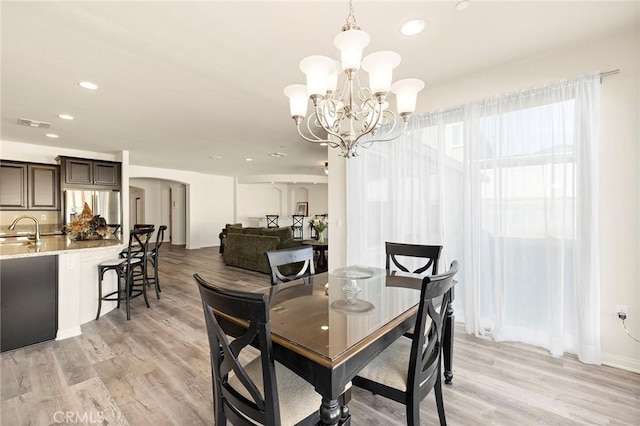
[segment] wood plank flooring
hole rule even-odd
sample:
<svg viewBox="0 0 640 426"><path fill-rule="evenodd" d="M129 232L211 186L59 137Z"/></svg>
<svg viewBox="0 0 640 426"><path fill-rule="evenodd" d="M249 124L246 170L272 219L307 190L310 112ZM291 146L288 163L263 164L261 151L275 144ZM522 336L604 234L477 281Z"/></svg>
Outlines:
<svg viewBox="0 0 640 426"><path fill-rule="evenodd" d="M59 341L53 341L5 353L0 356L0 425L98 424L123 425L213 425L212 394L208 347L199 293L191 275L196 272L218 284L248 289L269 285L267 275L224 266L216 248L190 250L166 244L161 249L160 275L163 292L160 301L150 294L151 309L147 309L140 298L132 304L132 320L127 322L124 310L114 310L99 320L83 325L81 336ZM458 328L454 342L454 384L443 388L448 424L454 425L640 425L640 375L604 366L585 366L573 357L553 358L545 350L521 344L495 342L466 335ZM404 406L354 387L350 407L354 425L405 425ZM438 424L434 398L430 394L421 405L422 424Z"/></svg>

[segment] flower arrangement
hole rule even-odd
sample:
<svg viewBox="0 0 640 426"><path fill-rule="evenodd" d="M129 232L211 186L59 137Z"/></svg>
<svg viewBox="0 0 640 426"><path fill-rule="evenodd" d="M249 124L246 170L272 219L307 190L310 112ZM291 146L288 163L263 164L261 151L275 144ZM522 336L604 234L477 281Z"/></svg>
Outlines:
<svg viewBox="0 0 640 426"><path fill-rule="evenodd" d="M106 237L110 235L110 231L104 218L98 215L94 216L89 206L85 203L80 217L73 219L70 223L65 226L67 232L74 240L98 239Z"/></svg>
<svg viewBox="0 0 640 426"><path fill-rule="evenodd" d="M317 217L315 218L310 220L309 223L315 230L317 232L318 238L320 241L324 241L324 236L323 232L328 228L328 221L326 217Z"/></svg>

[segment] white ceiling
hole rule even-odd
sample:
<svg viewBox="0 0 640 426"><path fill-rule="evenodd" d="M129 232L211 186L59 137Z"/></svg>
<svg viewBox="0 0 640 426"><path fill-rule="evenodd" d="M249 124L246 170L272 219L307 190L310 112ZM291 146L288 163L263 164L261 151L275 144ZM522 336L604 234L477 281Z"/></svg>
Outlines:
<svg viewBox="0 0 640 426"><path fill-rule="evenodd" d="M289 174L323 174L322 166L327 157L327 149L298 139L282 88L292 83L305 83L297 64L305 55L322 54L339 59L332 42L348 14L348 1L117 2L1 2L2 42L1 140L105 152L128 150L132 164L224 175ZM430 85L539 54L549 50L600 36L638 23L638 2L572 2L485 2L475 0L467 10L455 11L455 1L355 1L356 20L372 37L365 54L377 50L395 50L404 58L393 78L418 77ZM398 32L402 22L418 17L426 21L426 31L408 39ZM49 130L19 126L16 121L20 117L53 123ZM91 92L78 87L76 82L86 80L97 83L101 89ZM57 118L61 112L76 116L72 122ZM272 158L267 154L278 151L289 154L282 159ZM59 140L44 137L47 132L59 134Z"/></svg>

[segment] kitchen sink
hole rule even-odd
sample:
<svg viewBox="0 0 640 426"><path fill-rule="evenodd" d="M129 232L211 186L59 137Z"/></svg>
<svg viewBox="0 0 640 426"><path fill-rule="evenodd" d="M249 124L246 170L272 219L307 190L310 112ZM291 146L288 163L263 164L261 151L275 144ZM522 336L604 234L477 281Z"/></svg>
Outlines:
<svg viewBox="0 0 640 426"><path fill-rule="evenodd" d="M34 244L34 242L33 237L22 236L19 236L15 237L0 237L0 245L4 245L5 246L9 245L14 246L18 246Z"/></svg>

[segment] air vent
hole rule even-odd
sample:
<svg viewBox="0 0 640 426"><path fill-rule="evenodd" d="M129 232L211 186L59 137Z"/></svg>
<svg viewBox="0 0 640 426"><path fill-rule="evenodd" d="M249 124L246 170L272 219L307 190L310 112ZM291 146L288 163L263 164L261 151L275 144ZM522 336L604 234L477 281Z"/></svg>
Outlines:
<svg viewBox="0 0 640 426"><path fill-rule="evenodd" d="M268 154L270 157L279 158L285 157L288 154L280 152L279 152L276 152Z"/></svg>
<svg viewBox="0 0 640 426"><path fill-rule="evenodd" d="M45 129L50 127L51 123L44 122L23 118L18 118L17 122L18 122L19 125L27 126L35 128L43 128Z"/></svg>

